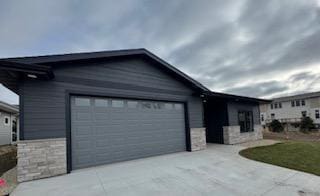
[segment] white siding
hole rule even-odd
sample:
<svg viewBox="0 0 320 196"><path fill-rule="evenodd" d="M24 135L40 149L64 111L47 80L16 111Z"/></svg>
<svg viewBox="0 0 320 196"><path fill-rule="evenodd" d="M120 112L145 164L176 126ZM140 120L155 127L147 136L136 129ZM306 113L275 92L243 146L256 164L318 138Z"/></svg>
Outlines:
<svg viewBox="0 0 320 196"><path fill-rule="evenodd" d="M12 119L11 114L10 114L6 112L0 111L0 145L10 144L11 142L11 135ZM9 119L9 124L7 125L5 125L5 121L4 123L6 117L10 118Z"/></svg>
<svg viewBox="0 0 320 196"><path fill-rule="evenodd" d="M270 104L265 104L260 106L261 111L260 116L261 118L261 115L264 115L264 119L267 120L265 119L271 120L271 113L275 114L275 119L292 119L292 120L296 119L300 119L302 116L302 111L306 111L307 115L308 116L313 119L315 124L320 124L320 119L316 119L315 116L315 112L316 110L320 110L320 97L317 98L313 98L305 99L305 106L302 106L302 105L293 107L291 106L291 100L289 101L285 101L281 102L282 106L282 108L273 108L272 110ZM279 103L278 101L274 101L273 103ZM265 125L265 121L261 124ZM292 100L292 101L296 101L294 100L296 99Z"/></svg>

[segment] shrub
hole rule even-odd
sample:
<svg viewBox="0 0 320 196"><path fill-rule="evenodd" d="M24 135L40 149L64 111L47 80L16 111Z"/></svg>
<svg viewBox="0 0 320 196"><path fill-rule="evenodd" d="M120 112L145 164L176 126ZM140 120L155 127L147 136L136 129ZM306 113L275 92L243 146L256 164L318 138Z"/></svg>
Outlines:
<svg viewBox="0 0 320 196"><path fill-rule="evenodd" d="M300 131L304 132L308 132L315 128L315 126L312 119L309 117L304 117L301 119L300 130Z"/></svg>
<svg viewBox="0 0 320 196"><path fill-rule="evenodd" d="M276 120L273 120L269 125L269 130L273 132L281 132L285 129L284 128L280 121Z"/></svg>

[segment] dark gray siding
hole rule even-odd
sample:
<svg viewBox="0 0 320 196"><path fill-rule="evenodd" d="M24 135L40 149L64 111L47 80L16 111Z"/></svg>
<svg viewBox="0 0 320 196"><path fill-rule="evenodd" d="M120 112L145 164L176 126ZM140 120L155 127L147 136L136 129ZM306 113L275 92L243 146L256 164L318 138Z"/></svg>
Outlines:
<svg viewBox="0 0 320 196"><path fill-rule="evenodd" d="M253 113L253 118L254 124L260 124L259 113L259 105L257 104L253 104L238 102L228 102L228 112L229 126L232 126L239 125L238 120L238 111L252 111Z"/></svg>
<svg viewBox="0 0 320 196"><path fill-rule="evenodd" d="M189 119L190 128L203 127L202 111L203 111L201 98L192 96L194 91L159 68L141 59L129 59L120 61L104 61L92 63L78 63L76 67L72 64L60 66L56 66L54 70L55 78L51 81L44 81L26 80L22 85L23 95L21 98L23 99L24 121L24 139L35 139L61 137L65 137L66 131L66 116L65 99L66 91L74 91L89 92L93 95L115 96L137 98L172 100L188 101Z"/></svg>

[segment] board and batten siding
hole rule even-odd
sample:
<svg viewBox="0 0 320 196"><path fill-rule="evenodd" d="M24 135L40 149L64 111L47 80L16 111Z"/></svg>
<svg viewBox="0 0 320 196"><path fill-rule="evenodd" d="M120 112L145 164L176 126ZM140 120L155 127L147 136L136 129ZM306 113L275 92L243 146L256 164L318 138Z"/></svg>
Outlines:
<svg viewBox="0 0 320 196"><path fill-rule="evenodd" d="M252 111L253 115L253 121L255 125L260 124L259 113L259 106L258 104L254 104L235 102L228 102L228 116L229 126L234 126L239 125L238 115L238 111Z"/></svg>
<svg viewBox="0 0 320 196"><path fill-rule="evenodd" d="M183 83L177 80L172 76L150 62L142 59L127 59L120 60L93 62L67 64L55 65L53 69L54 70L55 78L49 81L42 81L29 79L24 81L21 86L22 96L21 96L24 114L23 127L24 139L36 139L66 137L66 91L79 91L89 93L109 96L152 99L160 100L187 101L188 105L188 114L190 128L194 128L203 127L203 107L201 98L191 95L195 92Z"/></svg>

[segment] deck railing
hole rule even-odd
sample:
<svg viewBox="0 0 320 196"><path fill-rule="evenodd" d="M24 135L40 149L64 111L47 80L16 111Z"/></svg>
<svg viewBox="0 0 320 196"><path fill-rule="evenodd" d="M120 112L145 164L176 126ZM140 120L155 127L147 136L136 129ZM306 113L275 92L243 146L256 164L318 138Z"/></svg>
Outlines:
<svg viewBox="0 0 320 196"><path fill-rule="evenodd" d="M273 120L277 120L282 123L296 123L301 122L301 118L283 118L279 119L275 119ZM271 123L273 119L266 119L265 122L267 123Z"/></svg>

